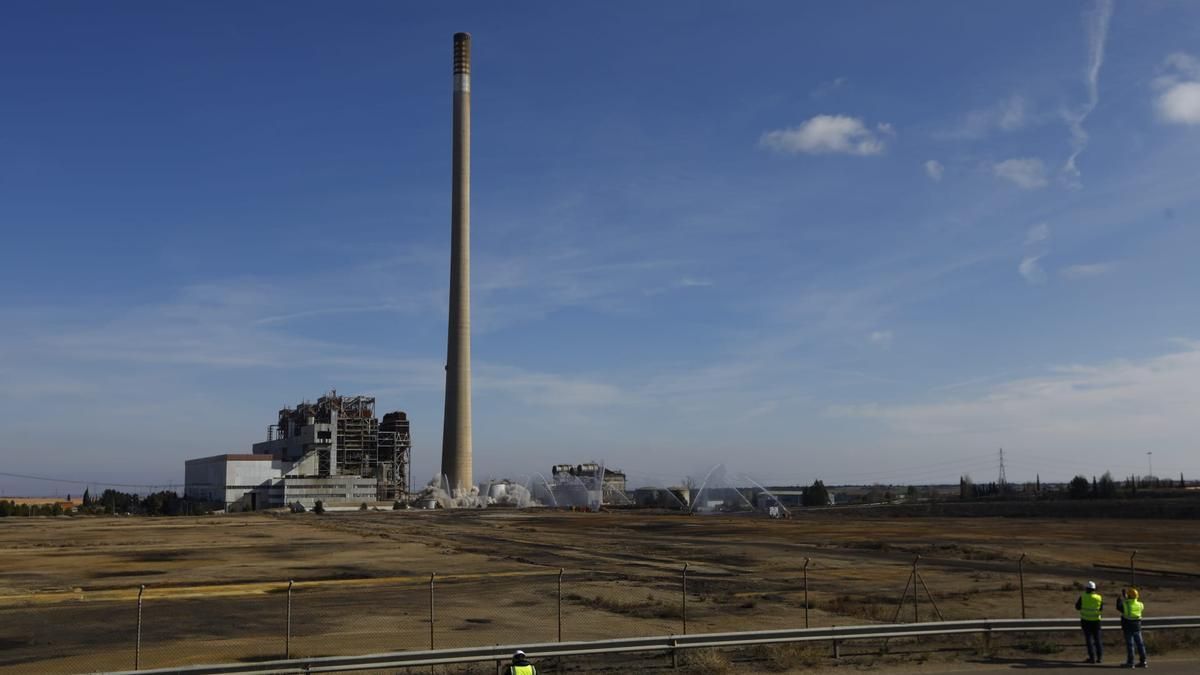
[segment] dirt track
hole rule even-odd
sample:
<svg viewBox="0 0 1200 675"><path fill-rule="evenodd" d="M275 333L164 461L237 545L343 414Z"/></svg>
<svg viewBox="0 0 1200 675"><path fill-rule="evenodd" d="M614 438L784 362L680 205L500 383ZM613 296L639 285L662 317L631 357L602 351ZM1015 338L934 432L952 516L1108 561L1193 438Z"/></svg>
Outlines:
<svg viewBox="0 0 1200 675"><path fill-rule="evenodd" d="M1015 560L1025 551L1025 585L1028 616L1070 616L1077 582L1091 577L1111 594L1129 574L1092 565L1128 565L1129 548L1116 542L1136 542L1138 565L1159 570L1200 574L1200 526L1194 521L887 518L809 516L791 520L624 512L594 514L492 510L468 512L386 512L153 519L136 518L8 519L0 524L0 560L7 572L0 587L0 672L66 672L131 666L138 584L146 584L143 667L282 655L287 579L295 579L292 654L315 655L429 647L428 578L437 573L436 647L556 640L559 568L563 568L563 639L580 639L679 632L680 569L688 562L688 632L794 627L804 623L803 559L809 558L809 620L813 626L893 619L915 555L931 596L921 595L917 616L932 621L936 608L946 619L1018 617L1020 609ZM1200 577L1143 575L1139 582L1154 614L1200 614ZM910 600L900 620L914 617Z"/></svg>

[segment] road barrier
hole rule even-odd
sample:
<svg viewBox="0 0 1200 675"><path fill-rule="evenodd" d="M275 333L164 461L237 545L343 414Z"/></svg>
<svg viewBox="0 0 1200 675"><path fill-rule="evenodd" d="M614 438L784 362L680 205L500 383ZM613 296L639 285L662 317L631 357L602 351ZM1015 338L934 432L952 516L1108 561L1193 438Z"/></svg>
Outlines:
<svg viewBox="0 0 1200 675"><path fill-rule="evenodd" d="M909 638L966 634L985 634L1017 632L1079 631L1078 619L1016 619L955 621L914 624L890 624L800 629L657 636L594 641L562 642L385 653L345 657L326 657L247 663L231 663L113 673L108 675L217 675L225 673L244 675L279 675L297 673L347 672L376 669L443 665L507 660L516 649L523 649L532 659L655 651L676 652L687 649L710 648L733 648L782 643L821 641L839 642L862 639ZM1143 620L1143 630L1200 628L1200 616L1150 617ZM1119 630L1119 619L1110 619L1103 622L1105 630Z"/></svg>

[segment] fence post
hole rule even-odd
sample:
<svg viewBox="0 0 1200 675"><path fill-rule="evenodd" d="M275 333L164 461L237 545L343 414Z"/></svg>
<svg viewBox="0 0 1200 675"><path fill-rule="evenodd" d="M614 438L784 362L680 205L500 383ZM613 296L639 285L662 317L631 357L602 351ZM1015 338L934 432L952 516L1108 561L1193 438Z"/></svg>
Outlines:
<svg viewBox="0 0 1200 675"><path fill-rule="evenodd" d="M916 588L917 578L917 565L920 558L920 554L917 554L914 559L912 566L914 597L914 623L919 623L919 595Z"/></svg>
<svg viewBox="0 0 1200 675"><path fill-rule="evenodd" d="M429 610L430 632L430 650L435 649L434 632L435 613L434 606L434 584L436 573L431 573L429 583Z"/></svg>
<svg viewBox="0 0 1200 675"><path fill-rule="evenodd" d="M804 603L805 613L805 629L809 628L809 607L808 580L807 569L811 560L806 556L804 560L803 571Z"/></svg>
<svg viewBox="0 0 1200 675"><path fill-rule="evenodd" d="M292 592L294 580L289 579L287 588L286 611L285 655L285 659L290 659L290 643L292 620Z"/></svg>
<svg viewBox="0 0 1200 675"><path fill-rule="evenodd" d="M140 585L137 600L137 619L136 632L135 655L135 670L140 670L140 657L141 645L142 623L143 596L145 588L145 584Z"/></svg>
<svg viewBox="0 0 1200 675"><path fill-rule="evenodd" d="M1026 557L1026 553L1023 552L1018 561L1019 586L1020 592L1021 614L1022 619L1026 619L1026 609L1023 576L1023 562Z"/></svg>
<svg viewBox="0 0 1200 675"><path fill-rule="evenodd" d="M563 577L565 572L565 568L560 568L557 583L557 641L562 642L562 630L563 626L562 617L562 602L563 596L562 591Z"/></svg>
<svg viewBox="0 0 1200 675"><path fill-rule="evenodd" d="M1136 548L1132 553L1130 557L1130 586L1132 587L1136 586L1136 581L1135 564L1134 560L1137 554Z"/></svg>
<svg viewBox="0 0 1200 675"><path fill-rule="evenodd" d="M687 604L686 600L687 588L687 575L688 563L685 562L682 569L681 580L682 601L681 605L682 627L682 634L687 635Z"/></svg>

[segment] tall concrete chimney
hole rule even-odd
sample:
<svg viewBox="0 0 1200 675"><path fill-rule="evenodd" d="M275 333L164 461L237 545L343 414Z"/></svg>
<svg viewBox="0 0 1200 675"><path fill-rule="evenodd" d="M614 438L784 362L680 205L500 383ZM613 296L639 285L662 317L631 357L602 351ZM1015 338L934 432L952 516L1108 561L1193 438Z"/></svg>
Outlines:
<svg viewBox="0 0 1200 675"><path fill-rule="evenodd" d="M451 264L445 404L442 459L442 471L452 492L469 490L473 486L472 467L470 291L470 68L471 37L468 33L455 33L454 38L454 55Z"/></svg>

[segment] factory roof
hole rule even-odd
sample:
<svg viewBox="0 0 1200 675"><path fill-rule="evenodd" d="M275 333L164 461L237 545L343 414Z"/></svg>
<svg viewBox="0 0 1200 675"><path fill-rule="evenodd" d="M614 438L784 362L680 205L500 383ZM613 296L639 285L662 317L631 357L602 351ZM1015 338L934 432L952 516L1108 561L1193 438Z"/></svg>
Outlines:
<svg viewBox="0 0 1200 675"><path fill-rule="evenodd" d="M264 461L269 462L274 460L273 456L269 454L223 454L187 460L186 463L212 462L215 461Z"/></svg>

